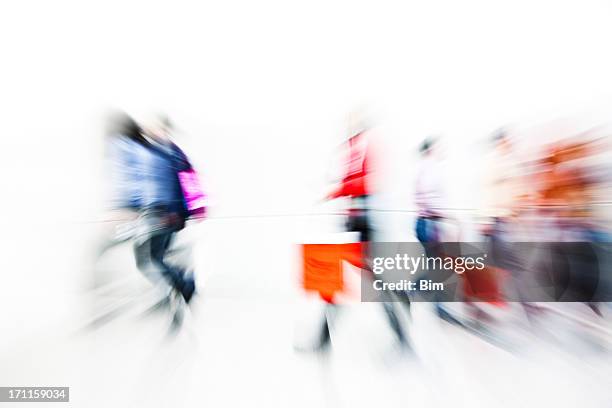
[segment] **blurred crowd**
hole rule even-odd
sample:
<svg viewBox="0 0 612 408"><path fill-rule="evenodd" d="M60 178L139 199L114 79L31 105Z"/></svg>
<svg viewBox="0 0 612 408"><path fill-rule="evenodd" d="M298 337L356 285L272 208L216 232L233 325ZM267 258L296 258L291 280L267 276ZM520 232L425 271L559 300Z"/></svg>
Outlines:
<svg viewBox="0 0 612 408"><path fill-rule="evenodd" d="M582 303L599 319L606 320L612 285L610 277L610 196L612 176L609 165L611 146L605 131L595 128L578 135L525 144L519 133L503 127L490 134L472 164L481 161L480 188L474 192L480 204L459 222L448 197L449 183L440 146L444 141L442 137L426 137L416 150L413 223L413 235L428 256L436 256L440 250L435 244L462 240L462 230L472 230L471 241L484 242L490 257L486 271L478 275L464 274L459 302L465 308L461 313L440 296L427 298L438 318L461 327L492 321L496 310L509 303L518 304L529 322L546 313L543 304L567 302ZM112 183L112 221L102 243L97 246L96 264L118 246L129 246L137 268L150 284L155 295L152 307L168 309L174 323L180 323L196 290L196 279L188 245L176 245L177 238L193 220L201 220L207 212L206 196L191 161L173 138L174 125L166 115L154 114L137 121L124 112L113 114L106 132L107 153ZM374 280L371 266L372 246L384 226L373 222L377 209L378 184L372 180L380 160L373 152L378 150L369 122L358 112L349 115L347 136L340 146L342 175L325 197L327 201L342 199L345 215L344 232L353 232L358 240L343 247L311 246L303 252L305 289L318 291L325 305L314 349L328 348L332 341L331 327L340 310L338 296L343 290L341 260L346 261L361 271L362 282ZM409 348L409 324L406 320L416 299L412 294L400 291L381 291L375 299L397 341L402 347ZM434 278L433 271L421 271L419 279ZM95 272L95 285L101 285L103 274ZM479 296L474 287L486 288L486 296Z"/></svg>
<svg viewBox="0 0 612 408"><path fill-rule="evenodd" d="M610 166L611 150L610 139L602 127L567 137L549 137L527 143L520 133L502 127L488 136L482 151L475 151L469 165L474 166L483 163L479 178L480 188L468 194L479 195L479 206L469 210L469 214L459 221L448 197L449 181L440 147L444 138L428 137L419 145L414 195L414 235L428 256L441 255L440 242L460 242L463 235L481 243L490 256L486 271L461 275L459 302L449 304L436 295L428 298L436 315L450 323L466 328L491 326L500 310L507 309L509 304L517 305L530 331L535 321L555 309L547 306L574 303L581 303L592 312L586 319L590 325L593 317L605 323L612 297L610 214L612 170ZM361 122L350 119L348 137L344 143L343 176L327 199L346 198L346 231L358 232L360 238L361 262L355 263L353 255L345 252L340 258L362 269L362 279L372 279L369 263L373 255L368 245L377 235L373 228L372 216L378 209L370 204L377 193L372 177L378 164L372 157L374 138L368 137L370 129ZM400 344L406 345L406 326L397 316L402 304L410 315L410 306L416 297L406 292L388 291L375 300L381 303L390 325ZM336 319L337 300L327 292L323 298L327 304L321 337L314 349L328 347L331 322ZM305 274L316 274L313 260L306 259ZM430 271L420 275L420 279L441 278ZM310 257L317 257L313 250L304 251Z"/></svg>

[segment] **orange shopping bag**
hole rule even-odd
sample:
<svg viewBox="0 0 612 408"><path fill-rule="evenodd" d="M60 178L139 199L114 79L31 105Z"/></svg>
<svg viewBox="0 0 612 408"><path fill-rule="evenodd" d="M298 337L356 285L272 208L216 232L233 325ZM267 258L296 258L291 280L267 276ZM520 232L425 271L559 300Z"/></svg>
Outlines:
<svg viewBox="0 0 612 408"><path fill-rule="evenodd" d="M346 261L358 267L362 267L362 247L361 243L345 243L341 244L302 244L303 270L303 286L305 290L318 292L321 298L330 303L333 303L333 299L335 294L343 291L344 287L342 261Z"/></svg>

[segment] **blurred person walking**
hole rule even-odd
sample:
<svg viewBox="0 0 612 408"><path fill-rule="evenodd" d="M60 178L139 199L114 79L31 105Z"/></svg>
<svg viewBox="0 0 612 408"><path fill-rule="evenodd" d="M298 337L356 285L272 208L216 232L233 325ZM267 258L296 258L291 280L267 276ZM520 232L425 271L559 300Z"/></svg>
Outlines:
<svg viewBox="0 0 612 408"><path fill-rule="evenodd" d="M437 244L441 242L442 228L445 218L443 214L446 195L442 166L437 148L438 140L428 136L419 146L420 159L417 170L415 194L415 200L417 208L417 217L415 225L415 234L419 242L423 245L426 257L438 257ZM438 295L434 294L434 302L436 314L442 319L455 324L459 324L458 320L449 313L438 300ZM420 274L420 279L428 278L425 274L430 276L439 275L442 271L431 270ZM444 280L444 276L436 276L434 280L440 282Z"/></svg>
<svg viewBox="0 0 612 408"><path fill-rule="evenodd" d="M170 287L174 294L174 300L181 304L181 298L186 303L190 303L195 291L195 280L191 266L179 266L169 261L168 254L176 234L183 229L190 214L180 175L193 170L191 164L184 153L171 139L172 124L166 117L156 116L145 124L145 136L148 143L148 155L143 174L142 201L137 234L135 240L135 250L137 265L140 271L154 282L163 282ZM182 308L178 306L178 315Z"/></svg>
<svg viewBox="0 0 612 408"><path fill-rule="evenodd" d="M481 213L484 220L482 230L483 236L488 242L491 264L497 272L497 280L503 281L506 294L510 298L522 300L526 293L527 284L524 257L516 243L525 233L523 218L527 218L530 196L527 189L523 183L525 169L516 149L515 142L511 137L507 129L502 128L494 133L491 140L492 146L486 161L484 175L484 200ZM531 319L531 312L536 310L528 302L521 302L527 316Z"/></svg>
<svg viewBox="0 0 612 408"><path fill-rule="evenodd" d="M346 158L343 164L344 171L342 179L338 186L328 195L326 199L349 198L349 205L346 224L346 232L357 232L362 246L362 264L369 278L373 278L373 274L369 267L371 254L369 243L373 241L373 229L371 221L370 206L371 196L374 192L371 174L373 170L372 153L366 125L363 122L363 118L353 114L349 119L349 137L342 145ZM384 297L380 300L388 322L400 345L404 346L408 344L403 328L394 306L390 293L382 292ZM329 322L338 314L338 307L331 301L327 301L320 340L318 348L325 348L330 341ZM408 299L404 298L403 300L409 305Z"/></svg>
<svg viewBox="0 0 612 408"><path fill-rule="evenodd" d="M539 279L546 285L554 287L553 295L555 300L584 301L597 315L602 316L600 308L596 301L596 294L608 285L609 281L601 272L600 264L605 265L603 254L596 244L602 236L599 232L598 222L595 217L594 192L599 180L591 175L592 171L590 167L589 158L595 154L592 142L584 140L569 142L562 142L552 146L544 159L546 165L542 178L544 182L539 195L539 202L542 212L552 216L552 222L547 229L552 232L553 242L549 243L552 262L551 268L542 261Z"/></svg>
<svg viewBox="0 0 612 408"><path fill-rule="evenodd" d="M483 224L482 233L488 244L490 265L506 299L512 300L511 309L516 306L516 313L510 316L517 318L516 325L532 330L539 317L544 311L535 300L541 300L543 295L538 293L539 279L545 269L540 263L540 259L551 259L552 254L550 242L553 230L550 225L545 226L550 218L546 213L542 218L537 202L541 186L547 184L538 173L548 167L527 159L517 148L517 139L505 127L494 133L491 140L492 146L488 156L484 173L484 201L482 207ZM493 323L501 323L501 318L496 322L481 308L474 307L476 320L488 321L489 328L493 328ZM510 323L507 316L503 324Z"/></svg>

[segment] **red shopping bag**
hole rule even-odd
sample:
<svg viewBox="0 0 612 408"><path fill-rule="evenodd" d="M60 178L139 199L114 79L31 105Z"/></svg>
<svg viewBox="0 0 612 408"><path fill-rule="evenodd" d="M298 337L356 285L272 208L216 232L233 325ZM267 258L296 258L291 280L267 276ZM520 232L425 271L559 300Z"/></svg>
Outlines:
<svg viewBox="0 0 612 408"><path fill-rule="evenodd" d="M488 266L481 270L476 269L464 272L461 276L463 280L463 289L466 300L471 301L482 301L501 306L505 304L503 296L500 289L500 281L502 277L501 270L492 266Z"/></svg>

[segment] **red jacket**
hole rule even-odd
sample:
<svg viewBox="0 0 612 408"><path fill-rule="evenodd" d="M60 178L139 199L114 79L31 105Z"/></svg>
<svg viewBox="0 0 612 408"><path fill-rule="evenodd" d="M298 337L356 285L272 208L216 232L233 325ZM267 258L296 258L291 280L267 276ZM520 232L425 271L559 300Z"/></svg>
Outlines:
<svg viewBox="0 0 612 408"><path fill-rule="evenodd" d="M345 144L348 150L347 159L345 166L345 174L338 189L330 194L330 198L349 197L358 197L368 195L370 191L367 179L370 171L369 167L371 159L370 149L368 149L367 141L362 132L350 138Z"/></svg>

